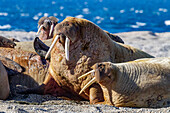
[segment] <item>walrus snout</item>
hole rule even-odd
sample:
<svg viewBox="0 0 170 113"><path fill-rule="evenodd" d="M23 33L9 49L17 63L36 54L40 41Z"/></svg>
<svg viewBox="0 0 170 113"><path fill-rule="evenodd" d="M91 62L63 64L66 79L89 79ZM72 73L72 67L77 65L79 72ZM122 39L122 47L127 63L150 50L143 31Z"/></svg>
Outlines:
<svg viewBox="0 0 170 113"><path fill-rule="evenodd" d="M111 77L113 73L112 74L112 70L110 64L111 63L105 62L103 63L98 63L93 66L93 67L95 71L95 77L97 82L100 83L106 79L112 79L112 77Z"/></svg>

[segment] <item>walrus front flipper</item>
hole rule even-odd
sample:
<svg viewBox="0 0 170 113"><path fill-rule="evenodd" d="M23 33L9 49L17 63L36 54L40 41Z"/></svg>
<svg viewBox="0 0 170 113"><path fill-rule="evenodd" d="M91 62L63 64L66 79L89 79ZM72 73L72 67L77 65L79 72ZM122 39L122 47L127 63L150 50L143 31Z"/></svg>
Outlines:
<svg viewBox="0 0 170 113"><path fill-rule="evenodd" d="M23 69L19 64L12 60L8 58L1 56L0 55L0 59L3 64L4 65L9 76L11 75L15 75L18 71L20 73L24 71Z"/></svg>
<svg viewBox="0 0 170 113"><path fill-rule="evenodd" d="M49 51L49 47L42 42L37 36L34 40L34 48L37 54L41 56L43 58L45 58L45 54L46 56L48 49ZM49 57L46 59L50 59L50 55Z"/></svg>

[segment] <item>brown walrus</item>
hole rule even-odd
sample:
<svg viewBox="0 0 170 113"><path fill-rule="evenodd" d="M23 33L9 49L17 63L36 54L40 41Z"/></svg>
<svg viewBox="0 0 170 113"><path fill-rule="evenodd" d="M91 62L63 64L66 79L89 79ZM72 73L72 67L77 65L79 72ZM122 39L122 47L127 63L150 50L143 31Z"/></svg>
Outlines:
<svg viewBox="0 0 170 113"><path fill-rule="evenodd" d="M124 63L120 63L116 64L109 62L96 63L93 67L92 65L93 70L89 73L82 76L81 78L86 76L89 75L93 76L94 75L93 79L88 83L86 85L80 93L92 84L96 82L101 86L103 92L104 98L104 102L101 102L104 104L113 105L117 107L165 107L170 106L170 58L144 58L146 59L141 59Z"/></svg>
<svg viewBox="0 0 170 113"><path fill-rule="evenodd" d="M84 85L84 84L89 81L84 79L78 80L77 78L83 74L91 70L91 66L99 62L104 62L108 61L113 62L124 62L134 60L139 58L152 57L154 57L142 51L126 45L114 42L105 32L96 25L93 23L87 20L83 19L78 19L73 17L69 17L60 23L56 25L54 35L53 41L52 45L49 50L53 50L51 52L51 57L49 71L49 75L47 76L45 84L49 83L48 78L49 78L53 77L58 85L63 89L67 91L73 92L71 93L75 95L75 97L79 98L79 92ZM84 91L80 96L84 98L85 99L90 99L90 102L93 103L101 101L103 101L103 97L102 90L98 84L93 84L90 88L90 90L85 90L88 92L84 93ZM41 87L37 88L37 90L41 88L44 93L43 89L48 89L45 87Z"/></svg>
<svg viewBox="0 0 170 113"><path fill-rule="evenodd" d="M10 91L8 79L8 76L5 68L1 62L0 60L0 101L2 99L3 100L7 99L7 98L9 95Z"/></svg>
<svg viewBox="0 0 170 113"><path fill-rule="evenodd" d="M49 62L48 62L44 59L39 56L39 58L36 53L32 52L28 52L20 50L19 50L12 48L6 48L0 47L0 59L7 69L8 73L11 75L13 74L14 75L9 77L11 78L15 78L16 77L16 80L13 81L16 82L16 83L25 85L28 84L27 86L30 87L34 87L39 85L37 84L41 84L44 80L45 79L48 68ZM26 80L30 78L33 80ZM14 76L18 74L19 76ZM22 78L26 77L25 78L25 79ZM27 81L27 83L25 82ZM12 74L11 73L12 71Z"/></svg>
<svg viewBox="0 0 170 113"><path fill-rule="evenodd" d="M11 40L2 36L0 36L0 47L6 47L13 48L17 45L14 43L15 42Z"/></svg>

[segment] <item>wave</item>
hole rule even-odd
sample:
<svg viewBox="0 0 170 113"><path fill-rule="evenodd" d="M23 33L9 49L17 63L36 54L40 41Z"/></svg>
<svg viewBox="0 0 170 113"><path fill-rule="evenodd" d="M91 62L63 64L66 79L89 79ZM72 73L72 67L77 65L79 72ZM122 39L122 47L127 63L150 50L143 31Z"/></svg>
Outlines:
<svg viewBox="0 0 170 113"><path fill-rule="evenodd" d="M144 26L146 26L146 23L140 22L136 22L136 25L130 25L130 27L134 28L138 28Z"/></svg>
<svg viewBox="0 0 170 113"><path fill-rule="evenodd" d="M81 15L77 15L74 17L79 18L83 18L85 16Z"/></svg>
<svg viewBox="0 0 170 113"><path fill-rule="evenodd" d="M164 25L169 26L170 24L170 20L167 20L163 22L166 24Z"/></svg>
<svg viewBox="0 0 170 113"><path fill-rule="evenodd" d="M10 29L11 27L12 26L8 24L7 25L3 25L1 26L0 24L0 29Z"/></svg>
<svg viewBox="0 0 170 113"><path fill-rule="evenodd" d="M8 16L8 13L4 12L0 12L0 16Z"/></svg>

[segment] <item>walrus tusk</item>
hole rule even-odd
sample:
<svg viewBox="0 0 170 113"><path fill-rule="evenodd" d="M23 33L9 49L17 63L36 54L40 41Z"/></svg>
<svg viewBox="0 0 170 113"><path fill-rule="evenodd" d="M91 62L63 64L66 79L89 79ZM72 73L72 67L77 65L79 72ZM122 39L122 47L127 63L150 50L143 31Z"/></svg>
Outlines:
<svg viewBox="0 0 170 113"><path fill-rule="evenodd" d="M57 41L59 37L59 35L57 35L51 45L45 57L45 59L47 59L52 49Z"/></svg>
<svg viewBox="0 0 170 113"><path fill-rule="evenodd" d="M43 25L41 25L38 30L36 34L37 37L40 31L43 27Z"/></svg>
<svg viewBox="0 0 170 113"><path fill-rule="evenodd" d="M79 93L80 94L91 85L96 82L96 78L95 77L89 81L81 90Z"/></svg>
<svg viewBox="0 0 170 113"><path fill-rule="evenodd" d="M65 46L65 52L66 60L69 61L69 51L70 41L68 37L66 37Z"/></svg>
<svg viewBox="0 0 170 113"><path fill-rule="evenodd" d="M52 34L53 29L54 25L55 24L52 24L50 30L49 36L53 35Z"/></svg>
<svg viewBox="0 0 170 113"><path fill-rule="evenodd" d="M77 78L80 79L89 75L90 74L94 73L95 71L96 70L92 70L84 74Z"/></svg>

